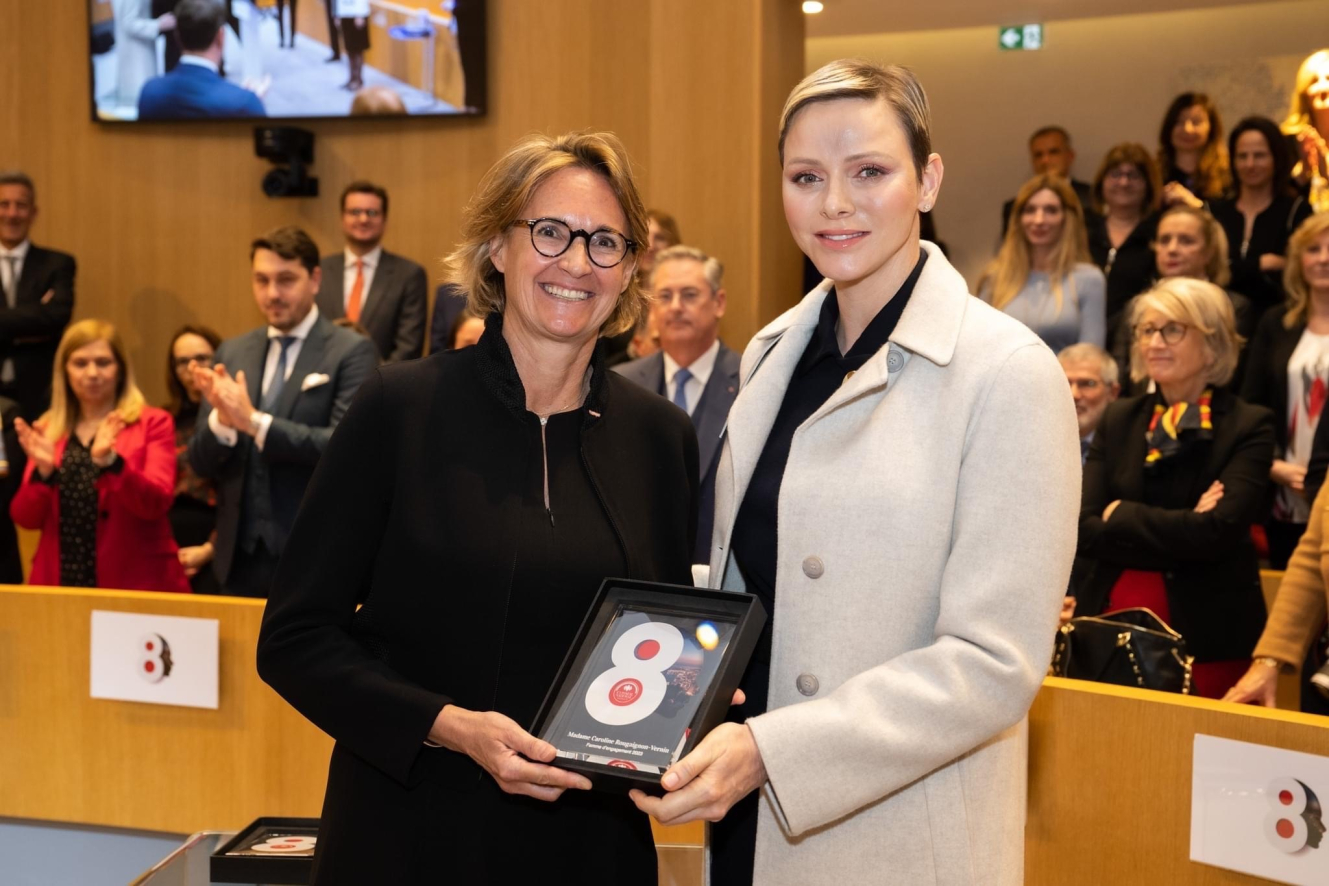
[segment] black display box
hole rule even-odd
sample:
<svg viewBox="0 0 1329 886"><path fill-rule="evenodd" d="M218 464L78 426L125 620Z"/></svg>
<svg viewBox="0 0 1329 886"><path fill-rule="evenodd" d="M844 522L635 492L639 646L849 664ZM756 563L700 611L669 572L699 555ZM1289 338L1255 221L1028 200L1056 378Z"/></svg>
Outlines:
<svg viewBox="0 0 1329 886"><path fill-rule="evenodd" d="M215 883L260 884L288 884L292 886L306 886L310 883L313 867L313 848L311 838L317 837L319 818L260 817L215 851L210 858L210 877ZM275 848L265 851L252 848L264 844Z"/></svg>
<svg viewBox="0 0 1329 886"><path fill-rule="evenodd" d="M731 701L768 617L759 599L749 594L623 579L605 579L535 719L531 733L559 749L553 765L586 775L597 789L624 793L633 787L659 794L659 782L667 767L690 752L709 731L725 720Z"/></svg>

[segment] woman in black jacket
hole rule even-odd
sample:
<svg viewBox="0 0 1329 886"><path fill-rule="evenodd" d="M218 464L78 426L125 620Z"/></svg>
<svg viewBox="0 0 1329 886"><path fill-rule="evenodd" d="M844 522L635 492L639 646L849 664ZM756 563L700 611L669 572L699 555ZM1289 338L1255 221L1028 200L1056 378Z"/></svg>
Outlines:
<svg viewBox="0 0 1329 886"><path fill-rule="evenodd" d="M655 883L657 863L649 822L622 796L590 792L587 778L553 766L555 748L526 732L603 578L610 575L689 584L698 472L697 442L686 413L605 368L598 337L631 328L646 304L632 270L648 226L622 144L610 133L527 138L499 161L480 184L449 267L487 326L477 345L382 369L361 390L319 463L277 574L259 641L259 674L335 740L312 882L319 884L396 884L552 882Z"/></svg>
<svg viewBox="0 0 1329 886"><path fill-rule="evenodd" d="M1119 400L1108 407L1095 435L1085 466L1078 554L1094 561L1078 596L1077 616L1136 606L1147 606L1182 634L1194 659L1194 693L1219 698L1247 671L1252 650L1264 626L1265 614L1256 556L1248 531L1260 512L1273 451L1273 418L1268 409L1244 403L1221 388L1237 366L1237 341L1231 303L1222 289L1204 281L1179 277L1163 281L1132 304L1132 377L1153 379L1157 393Z"/></svg>

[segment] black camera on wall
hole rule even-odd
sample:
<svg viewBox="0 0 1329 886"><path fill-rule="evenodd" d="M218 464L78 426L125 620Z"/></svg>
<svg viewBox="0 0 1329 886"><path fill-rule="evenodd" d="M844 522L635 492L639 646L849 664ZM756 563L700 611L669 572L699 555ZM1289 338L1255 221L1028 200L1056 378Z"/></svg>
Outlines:
<svg viewBox="0 0 1329 886"><path fill-rule="evenodd" d="M318 195L318 178L308 174L308 168L314 161L314 134L310 131L294 127L257 127L255 131L255 153L261 158L267 159L278 166L264 176L261 187L268 197L313 197Z"/></svg>

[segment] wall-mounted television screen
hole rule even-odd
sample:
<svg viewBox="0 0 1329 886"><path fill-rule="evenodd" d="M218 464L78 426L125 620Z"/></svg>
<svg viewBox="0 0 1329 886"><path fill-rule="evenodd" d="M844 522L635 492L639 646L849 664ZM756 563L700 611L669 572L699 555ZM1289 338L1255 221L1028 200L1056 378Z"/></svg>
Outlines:
<svg viewBox="0 0 1329 886"><path fill-rule="evenodd" d="M253 118L333 118L366 115L475 115L486 108L485 0L86 0L89 8L92 118L107 122Z"/></svg>

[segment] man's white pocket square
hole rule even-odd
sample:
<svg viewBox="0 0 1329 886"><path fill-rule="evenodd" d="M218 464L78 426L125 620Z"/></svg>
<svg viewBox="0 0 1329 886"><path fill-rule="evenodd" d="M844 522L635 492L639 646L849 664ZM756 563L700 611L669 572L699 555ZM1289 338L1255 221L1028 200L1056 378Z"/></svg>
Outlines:
<svg viewBox="0 0 1329 886"><path fill-rule="evenodd" d="M330 376L322 373L312 373L305 376L301 384L301 392L306 391L330 382Z"/></svg>

